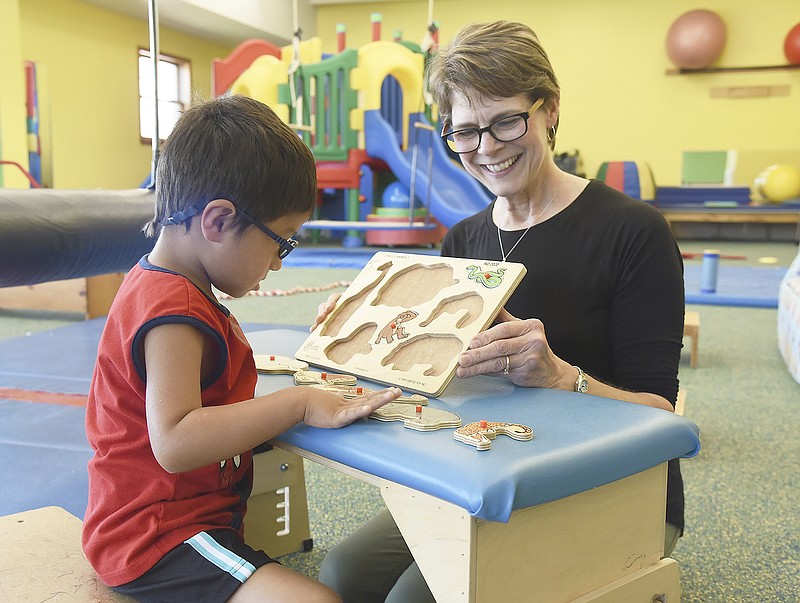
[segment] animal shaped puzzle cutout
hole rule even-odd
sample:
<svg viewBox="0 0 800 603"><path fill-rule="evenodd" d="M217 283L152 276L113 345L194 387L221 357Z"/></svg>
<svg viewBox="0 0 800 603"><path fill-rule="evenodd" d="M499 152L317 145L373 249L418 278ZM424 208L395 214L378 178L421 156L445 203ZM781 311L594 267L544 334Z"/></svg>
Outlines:
<svg viewBox="0 0 800 603"><path fill-rule="evenodd" d="M351 375L327 373L328 372L320 372L305 370L301 370L294 373L294 381L296 385L355 385L357 381L356 377Z"/></svg>
<svg viewBox="0 0 800 603"><path fill-rule="evenodd" d="M382 421L402 421L404 427L419 431L433 431L445 428L457 427L461 425L461 418L454 413L436 408L409 405L390 402L372 412L368 417Z"/></svg>
<svg viewBox="0 0 800 603"><path fill-rule="evenodd" d="M506 435L516 440L523 441L527 441L532 439L534 435L533 431L530 427L516 423L502 422L493 422L482 420L482 421L470 423L455 430L454 435L454 439L467 444L474 446L479 450L487 450L491 448L492 441L498 435Z"/></svg>
<svg viewBox="0 0 800 603"><path fill-rule="evenodd" d="M367 387L339 384L312 384L311 386L341 394L346 398L353 398L357 396L373 393L375 390ZM410 395L402 394L392 402L403 405L428 405L428 398L416 393Z"/></svg>
<svg viewBox="0 0 800 603"><path fill-rule="evenodd" d="M308 363L290 357L277 355L257 354L254 358L257 372L263 374L294 374L298 371L304 370L309 368Z"/></svg>
<svg viewBox="0 0 800 603"><path fill-rule="evenodd" d="M351 374L384 384L393 385L429 396L440 396L455 374L458 356L464 351L472 337L489 326L527 272L522 264L393 252L377 252L352 282L326 320L311 333L297 353L297 358L319 367Z"/></svg>

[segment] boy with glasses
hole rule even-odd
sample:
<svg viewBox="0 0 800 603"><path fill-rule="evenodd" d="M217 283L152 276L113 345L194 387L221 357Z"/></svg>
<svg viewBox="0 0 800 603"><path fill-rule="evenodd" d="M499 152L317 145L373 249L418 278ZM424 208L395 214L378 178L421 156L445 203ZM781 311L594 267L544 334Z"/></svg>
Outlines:
<svg viewBox="0 0 800 603"><path fill-rule="evenodd" d="M330 589L273 561L265 552L252 549L243 540L243 521L253 477L251 449L302 422L321 428L343 427L400 395L396 387L348 400L339 395L308 387L293 387L254 399L257 376L252 351L236 319L216 300L212 287L236 298L255 288L297 244L291 237L309 217L316 200L315 160L308 147L267 106L249 98L233 96L192 107L182 116L166 143L157 168L155 219L145 227L147 234L159 236L152 252L132 268L115 298L100 342L86 413L87 436L95 454L89 464L89 502L84 523L82 547L104 583L140 601L340 601Z"/></svg>

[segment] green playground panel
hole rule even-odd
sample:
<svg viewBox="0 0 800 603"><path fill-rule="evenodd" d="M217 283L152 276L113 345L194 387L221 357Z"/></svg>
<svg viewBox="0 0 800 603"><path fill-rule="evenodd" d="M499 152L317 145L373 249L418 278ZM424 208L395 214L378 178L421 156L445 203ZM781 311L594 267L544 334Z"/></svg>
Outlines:
<svg viewBox="0 0 800 603"><path fill-rule="evenodd" d="M352 48L317 63L302 66L293 76L296 88L300 90L304 99L316 99L314 110L314 133L304 130L300 132L304 141L312 150L317 160L328 161L347 161L349 150L358 146L358 132L350 127L349 119L350 111L357 106L358 94L350 85L350 71L357 66L358 52ZM279 89L279 101L289 106L291 122L309 126L312 122L308 102L304 103L303 115L297 115L297 109L292 106L289 84L280 84Z"/></svg>

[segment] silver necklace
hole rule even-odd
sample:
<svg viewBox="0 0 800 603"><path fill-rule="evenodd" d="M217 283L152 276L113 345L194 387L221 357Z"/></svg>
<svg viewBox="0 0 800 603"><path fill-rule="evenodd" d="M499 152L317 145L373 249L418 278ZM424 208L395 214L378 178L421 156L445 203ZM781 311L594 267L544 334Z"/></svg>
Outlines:
<svg viewBox="0 0 800 603"><path fill-rule="evenodd" d="M511 254L528 232L547 211L559 192L564 178L564 172L562 171L558 187L542 211L534 219L533 223L527 227L519 238L506 254L504 250L499 226L497 226L497 233L502 259L504 262Z"/></svg>

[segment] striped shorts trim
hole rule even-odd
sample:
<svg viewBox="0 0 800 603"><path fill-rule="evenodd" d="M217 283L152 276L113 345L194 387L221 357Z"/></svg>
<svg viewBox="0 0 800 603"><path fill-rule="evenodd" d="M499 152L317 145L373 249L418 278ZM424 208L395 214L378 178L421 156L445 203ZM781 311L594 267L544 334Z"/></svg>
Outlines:
<svg viewBox="0 0 800 603"><path fill-rule="evenodd" d="M193 548L206 559L220 569L228 573L241 583L243 583L255 572L256 567L240 556L222 546L206 532L202 532L183 542Z"/></svg>
<svg viewBox="0 0 800 603"><path fill-rule="evenodd" d="M253 549L245 543L239 533L231 529L217 529L199 533L172 549L145 574L126 584L114 587L115 591L131 596L141 603L162 603L166 601L190 601L194 603L217 603L228 600L233 594L259 567L275 561L262 551Z"/></svg>

